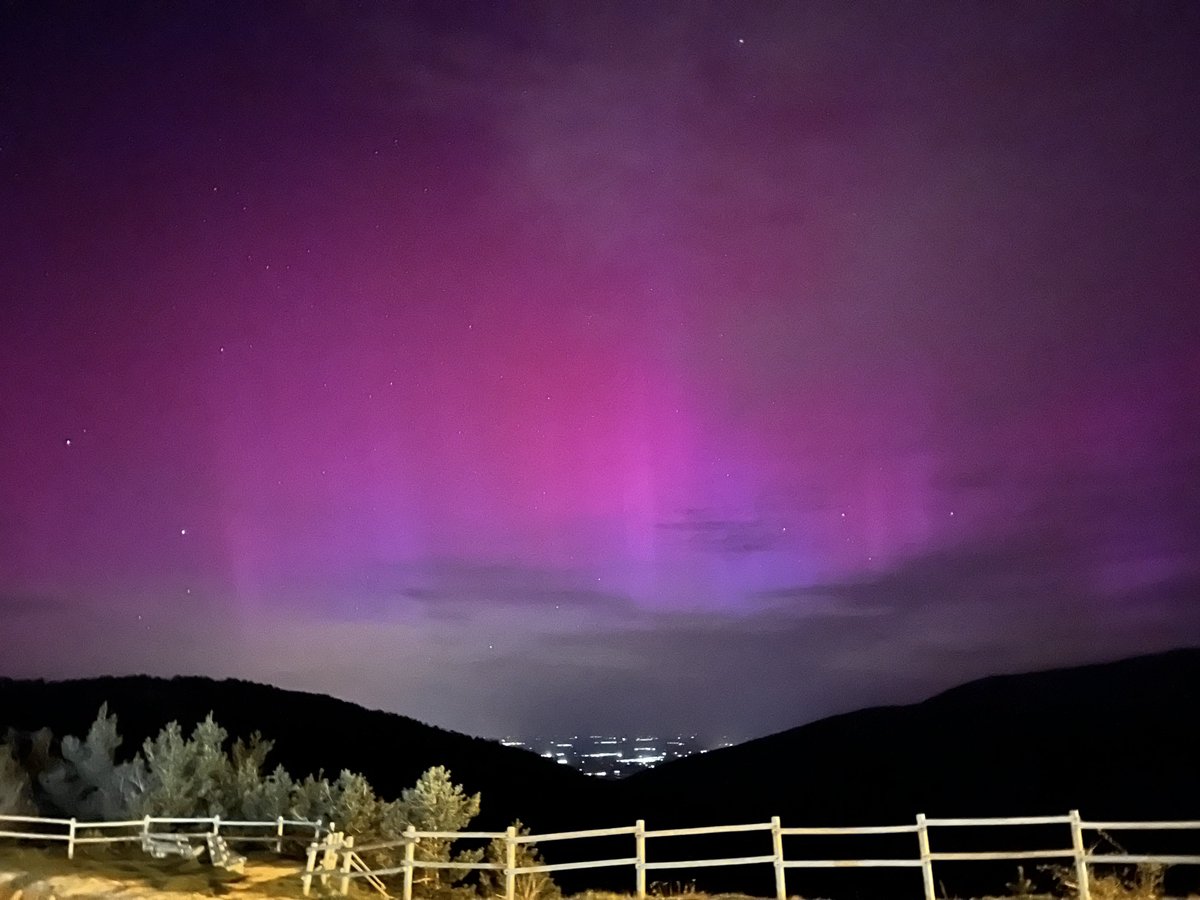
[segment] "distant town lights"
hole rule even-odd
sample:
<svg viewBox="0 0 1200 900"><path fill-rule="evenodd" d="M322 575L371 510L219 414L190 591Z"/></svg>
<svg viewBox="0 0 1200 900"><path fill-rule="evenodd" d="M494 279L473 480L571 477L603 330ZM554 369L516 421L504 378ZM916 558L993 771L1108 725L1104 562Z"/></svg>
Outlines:
<svg viewBox="0 0 1200 900"><path fill-rule="evenodd" d="M529 740L507 737L502 741L503 745L528 749L561 765L569 765L590 776L602 778L618 778L640 769L650 768L666 761L680 759L692 754L707 752L707 748L700 745L696 735L672 735L665 737L644 734L633 737L614 735L591 734L585 737L573 736L569 739L557 738L536 738ZM729 746L723 741L720 746Z"/></svg>

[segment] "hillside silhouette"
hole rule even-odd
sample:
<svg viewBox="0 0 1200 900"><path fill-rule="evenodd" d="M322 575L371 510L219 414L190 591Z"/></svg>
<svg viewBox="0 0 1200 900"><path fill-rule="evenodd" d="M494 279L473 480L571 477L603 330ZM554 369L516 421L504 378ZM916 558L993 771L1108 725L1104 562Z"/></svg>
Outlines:
<svg viewBox="0 0 1200 900"><path fill-rule="evenodd" d="M766 821L778 814L785 826L911 824L919 811L931 817L1059 815L1078 808L1086 820L1196 820L1200 805L1200 768L1195 764L1200 732L1195 699L1200 696L1200 649L1186 649L1116 662L977 680L913 705L874 708L832 717L744 744L684 759L617 783L623 809L640 810L651 828ZM941 829L932 835L934 850L1024 850L1070 846L1066 826ZM862 896L893 896L897 889L913 892L913 871L877 869L848 873L814 869L792 879L806 896L845 896L847 883ZM787 858L915 858L913 835L882 838L789 838ZM936 876L960 897L999 891L1016 876L1016 864L938 863ZM765 834L722 837L717 854L713 839L675 842L657 860L770 853ZM1119 832L1119 843L1131 852L1196 853L1198 833L1186 832ZM705 888L746 890L761 896L771 894L769 866L704 870ZM1167 886L1183 891L1196 889L1196 872L1185 867L1171 872Z"/></svg>
<svg viewBox="0 0 1200 900"><path fill-rule="evenodd" d="M1061 814L1077 807L1087 819L1196 819L1200 806L1200 769L1194 763L1200 740L1200 649L1185 649L1115 662L977 680L912 705L873 708L839 715L730 748L675 761L617 782L593 779L527 751L422 724L415 720L323 696L241 681L200 678L109 677L58 682L0 679L0 733L50 727L56 736L85 734L101 703L117 714L126 757L171 719L187 730L210 712L236 738L256 730L276 742L267 766L282 763L294 776L347 769L365 774L382 797L395 797L431 765L446 765L466 789L483 793L478 828L501 829L518 816L536 832L629 825L641 817L649 829L762 822L777 814L786 826L906 824L919 812L935 817ZM650 842L653 861L769 853L766 834L755 834ZM936 834L935 849L1028 849L1032 846L1066 846L1060 832L966 829ZM829 839L810 852L819 857L914 856L912 834L875 840ZM768 865L702 870L701 887L772 893ZM1121 837L1129 851L1196 852L1194 832ZM884 896L913 873L875 870L854 872L855 890L863 896ZM971 864L969 873L955 881L952 864L940 866L951 887L969 893L977 884L1015 875L1015 868ZM564 887L631 887L633 875L623 869L562 874ZM844 895L845 872L804 872L804 894ZM628 855L629 847L609 853L606 849L554 847L550 861ZM788 858L812 854L789 842Z"/></svg>
<svg viewBox="0 0 1200 900"><path fill-rule="evenodd" d="M430 766L445 765L468 791L483 793L479 827L503 829L517 817L541 831L560 827L567 811L589 802L601 786L581 773L524 750L432 726L401 715L374 710L323 695L287 690L242 680L181 677L124 676L60 681L0 679L0 738L10 728L25 734L47 725L59 741L65 734L84 736L103 702L116 717L123 742L117 758L127 759L171 720L179 722L186 734L210 712L232 738L247 738L256 730L275 743L266 768L281 764L296 778L321 771L333 778L343 769L364 773L381 797L396 798Z"/></svg>
<svg viewBox="0 0 1200 900"><path fill-rule="evenodd" d="M1093 818L1192 818L1200 808L1200 769L1195 763L1200 731L1196 697L1200 697L1200 649L1185 649L1109 663L980 679L911 705L872 708L835 716L743 744L688 758L632 776L618 786L625 802L662 817L663 827L710 821L718 808L723 821L762 821L779 814L786 824L828 825L909 822L918 811L931 816L980 816L1060 814L1077 807Z"/></svg>

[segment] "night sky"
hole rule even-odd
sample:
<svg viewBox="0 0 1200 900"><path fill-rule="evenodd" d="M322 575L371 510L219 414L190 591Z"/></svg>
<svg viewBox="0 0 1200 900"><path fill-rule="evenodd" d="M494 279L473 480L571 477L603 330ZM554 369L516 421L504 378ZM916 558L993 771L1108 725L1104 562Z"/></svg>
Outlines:
<svg viewBox="0 0 1200 900"><path fill-rule="evenodd" d="M975 676L1108 659L1200 642L1200 7L1190 2L338 2L3 2L0 16L0 674L27 677L200 673L320 691L480 735L677 730L744 739L871 703L912 701Z"/></svg>

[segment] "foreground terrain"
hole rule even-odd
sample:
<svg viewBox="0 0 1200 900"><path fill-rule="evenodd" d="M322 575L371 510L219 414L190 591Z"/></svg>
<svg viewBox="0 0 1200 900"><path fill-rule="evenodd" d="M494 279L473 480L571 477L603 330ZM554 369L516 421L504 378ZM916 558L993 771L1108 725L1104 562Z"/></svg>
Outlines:
<svg viewBox="0 0 1200 900"><path fill-rule="evenodd" d="M0 843L0 900L197 900L224 896L238 900L267 900L271 898L302 898L301 861L265 855L248 859L244 873L228 873L197 860L157 860L134 851L91 848L80 852L70 861L57 848L50 850ZM1160 877L1153 869L1143 869L1120 876L1109 872L1092 880L1092 900L1169 900ZM696 890L693 882L651 882L648 893L649 900L756 900L740 893L710 894ZM1048 893L1031 892L1029 883L1010 883L1008 896L1022 900L1052 900L1073 895L1071 890ZM631 895L600 891L584 891L566 900L632 900ZM315 880L310 895L317 900L336 897L337 881L334 875L325 889ZM350 888L350 898L377 898L381 895L357 882ZM1189 893L1186 900L1200 900L1200 895Z"/></svg>
<svg viewBox="0 0 1200 900"><path fill-rule="evenodd" d="M222 896L245 899L302 897L300 875L303 861L265 856L248 859L243 875L214 868L204 861L173 859L158 860L136 851L85 850L77 852L75 860L68 860L61 850L45 850L8 844L0 846L0 900L42 900L70 898L74 900L100 900L106 898L172 900L192 900ZM322 894L314 884L313 897Z"/></svg>

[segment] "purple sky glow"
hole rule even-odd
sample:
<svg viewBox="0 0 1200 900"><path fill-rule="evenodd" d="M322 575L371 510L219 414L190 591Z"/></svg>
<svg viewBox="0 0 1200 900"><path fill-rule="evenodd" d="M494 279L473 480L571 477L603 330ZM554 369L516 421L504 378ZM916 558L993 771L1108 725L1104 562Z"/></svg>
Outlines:
<svg viewBox="0 0 1200 900"><path fill-rule="evenodd" d="M0 5L0 675L60 677L137 672L230 675L332 694L476 734L672 729L746 739L868 703L910 701L978 675L1105 659L1200 642L1200 16L1194 3L635 3L291 2L11 3Z"/></svg>

